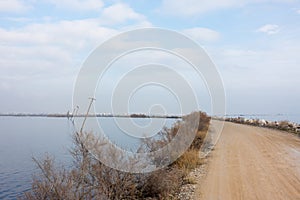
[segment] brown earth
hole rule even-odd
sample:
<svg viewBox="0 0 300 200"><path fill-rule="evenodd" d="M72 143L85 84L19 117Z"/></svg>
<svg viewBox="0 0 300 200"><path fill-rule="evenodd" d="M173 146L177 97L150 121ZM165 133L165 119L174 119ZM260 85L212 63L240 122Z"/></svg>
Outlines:
<svg viewBox="0 0 300 200"><path fill-rule="evenodd" d="M300 199L300 138L289 133L263 128L237 124L226 122L223 130L215 148L211 153L208 159L208 165L207 174L200 183L196 193L197 199L226 200L244 199L249 200L255 199L270 200L283 199L285 200L289 199L294 200ZM219 125L220 121L213 121L212 124Z"/></svg>

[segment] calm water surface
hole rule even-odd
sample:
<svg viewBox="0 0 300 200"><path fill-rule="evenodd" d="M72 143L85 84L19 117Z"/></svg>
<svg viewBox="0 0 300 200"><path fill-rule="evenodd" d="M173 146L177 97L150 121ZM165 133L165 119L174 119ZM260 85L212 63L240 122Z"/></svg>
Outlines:
<svg viewBox="0 0 300 200"><path fill-rule="evenodd" d="M72 146L72 135L74 131L74 127L70 121L64 118L48 118L6 117L0 117L0 199L15 199L31 188L31 183L32 175L39 171L38 169L32 160L32 156L41 160L47 153L54 157L57 162L68 166L71 162L69 151ZM101 121L101 125L105 132L105 133L110 133L109 138L125 148L139 147L137 143L138 139L134 140L129 136L121 132L121 131L115 124L113 119L103 118ZM165 124L168 128L176 121L172 119L154 119L157 120L165 120ZM138 124L144 125L149 123L149 119L139 119ZM93 132L93 127L89 129Z"/></svg>
<svg viewBox="0 0 300 200"><path fill-rule="evenodd" d="M0 119L0 199L17 199L15 198L31 187L31 180L33 173L37 171L37 168L33 162L31 157L42 158L45 156L46 152L56 157L56 160L63 163L70 161L68 150L71 146L71 138L72 128L66 119L47 118L26 118L2 117Z"/></svg>

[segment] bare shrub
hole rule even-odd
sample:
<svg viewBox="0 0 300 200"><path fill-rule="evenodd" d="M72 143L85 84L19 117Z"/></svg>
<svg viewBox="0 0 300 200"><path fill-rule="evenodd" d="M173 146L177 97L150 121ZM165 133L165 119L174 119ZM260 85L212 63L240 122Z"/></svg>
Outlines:
<svg viewBox="0 0 300 200"><path fill-rule="evenodd" d="M142 197L144 198L159 199L176 199L176 194L179 190L183 182L184 175L183 171L177 168L171 167L166 167L168 168L161 169L148 174L143 185L143 188L141 188L141 192L143 193Z"/></svg>
<svg viewBox="0 0 300 200"><path fill-rule="evenodd" d="M183 135L188 135L192 133L190 132L196 132L196 135L194 139L190 148L197 149L199 150L206 135L206 133L208 129L211 118L206 113L202 112L195 112L183 117L183 119L184 120L175 122L173 126L170 128L164 128L157 134L157 138L148 139L143 139L142 141L143 145L141 147L141 151L152 152L157 150L161 148L167 144L175 137L178 132L179 129L182 129L184 133ZM190 127L193 127L193 124L197 118L198 114L200 116L198 125L197 130L194 130Z"/></svg>
<svg viewBox="0 0 300 200"><path fill-rule="evenodd" d="M211 118L212 117L210 117L204 112L200 112L200 116L198 128L198 131L207 131L207 129L208 129Z"/></svg>
<svg viewBox="0 0 300 200"><path fill-rule="evenodd" d="M41 162L34 159L43 174L41 176L37 176L33 179L32 190L24 195L23 199L100 199L137 199L137 184L135 180L134 174L119 171L106 166L93 157L85 147L85 143L88 142L93 143L93 139L90 134L84 133L76 133L74 137L74 148L71 153L74 160L72 168L67 170L64 168L59 169L54 166L53 159L46 157L46 159Z"/></svg>
<svg viewBox="0 0 300 200"><path fill-rule="evenodd" d="M48 199L65 199L63 200L96 199L104 200L109 199L159 199L176 199L176 194L183 183L184 178L190 170L196 167L199 163L199 159L198 152L207 130L210 119L205 113L201 113L200 122L195 139L190 147L178 160L166 167L150 173L138 174L123 172L106 166L97 159L94 155L90 153L87 147L91 148L95 148L106 144L92 133L74 133L74 148L70 151L73 159L73 165L67 168L61 167L56 167L52 158L48 157L41 161L34 159L42 174L37 174L33 179L31 191L25 193L21 199L31 200ZM184 116L183 121L176 122L172 128L165 128L159 133L159 137L154 140L144 140L143 151L151 152L162 147L171 141L176 135L180 127L183 127L186 134L188 134L192 131L190 127L197 113L193 113L188 116ZM113 150L108 152L98 152L98 156L104 156L108 157L113 156L119 158ZM124 159L124 165L128 165L130 160ZM156 164L161 161L152 161Z"/></svg>
<svg viewBox="0 0 300 200"><path fill-rule="evenodd" d="M186 134L191 134L187 132L196 131L189 129L191 121L195 120L197 115L200 114L199 123L196 132L196 134L190 146L186 152L185 152L173 163L170 165L174 168L180 169L186 176L191 170L195 168L201 164L201 161L199 157L199 151L201 147L206 136L211 118L206 113L202 112L198 113L194 112L187 116L185 116L181 122L176 122L173 127L169 129L165 128L159 132L159 139L153 140L155 139L145 139L143 142L145 150L151 152L161 148L167 144L175 137L177 133L180 128L186 128ZM155 164L159 161L154 161Z"/></svg>

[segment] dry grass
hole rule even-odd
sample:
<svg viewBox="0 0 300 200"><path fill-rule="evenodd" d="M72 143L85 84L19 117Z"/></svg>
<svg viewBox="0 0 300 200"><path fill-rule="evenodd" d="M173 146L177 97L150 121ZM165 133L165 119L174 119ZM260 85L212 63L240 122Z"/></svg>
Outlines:
<svg viewBox="0 0 300 200"><path fill-rule="evenodd" d="M209 127L209 124L211 119L210 117L205 114L207 113L200 112L200 119L197 132L195 137L191 145L187 151L178 159L173 163L176 165L181 169L183 169L186 175L193 169L197 168L201 163L201 161L199 157L199 151L202 145Z"/></svg>
<svg viewBox="0 0 300 200"><path fill-rule="evenodd" d="M199 151L194 149L190 149L184 153L181 157L176 160L173 164L174 165L180 169L183 170L184 174L186 175L193 169L200 165Z"/></svg>

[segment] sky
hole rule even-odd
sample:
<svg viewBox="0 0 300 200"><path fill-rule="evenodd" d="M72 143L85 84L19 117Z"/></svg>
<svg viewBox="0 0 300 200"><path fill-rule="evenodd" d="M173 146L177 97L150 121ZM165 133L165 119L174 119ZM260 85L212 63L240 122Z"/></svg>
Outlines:
<svg viewBox="0 0 300 200"><path fill-rule="evenodd" d="M122 1L90 0L0 0L0 113L15 112L65 112L72 109L72 95L76 78L84 61L96 47L108 39L122 32L132 30L136 28L157 27L173 30L186 35L197 42L204 49L216 66L222 78L226 95L226 109L228 114L242 113L255 114L299 114L300 88L300 0L294 0L165 0L141 1L127 0ZM203 110L209 111L208 100L204 100ZM146 98L140 94L135 97Z"/></svg>

